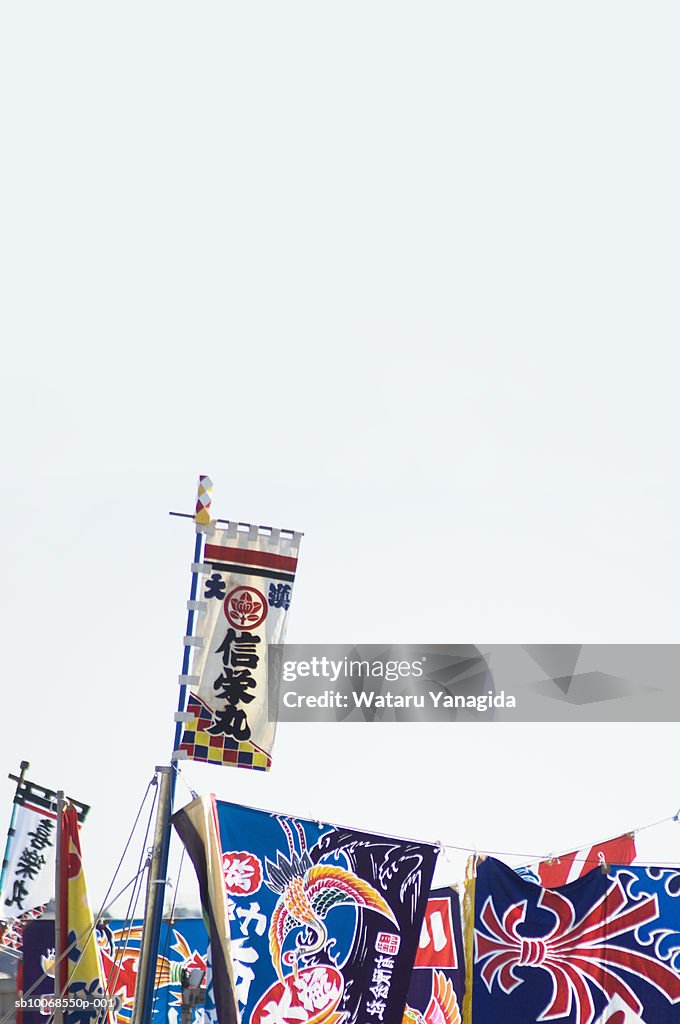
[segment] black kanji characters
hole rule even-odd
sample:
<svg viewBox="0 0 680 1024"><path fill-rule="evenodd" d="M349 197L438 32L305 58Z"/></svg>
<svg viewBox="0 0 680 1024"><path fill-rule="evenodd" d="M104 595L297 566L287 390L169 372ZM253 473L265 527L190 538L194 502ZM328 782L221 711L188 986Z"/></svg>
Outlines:
<svg viewBox="0 0 680 1024"><path fill-rule="evenodd" d="M241 705L251 703L255 698L256 681L251 674L257 667L259 660L258 646L261 641L261 637L245 630L239 634L235 629L229 628L216 652L222 655L223 673L213 684L217 698L226 701L228 707L213 712L213 721L207 731L214 735L219 734L230 736L238 740L248 740L251 735L246 712Z"/></svg>
<svg viewBox="0 0 680 1024"><path fill-rule="evenodd" d="M229 668L225 668L222 676L213 684L217 696L234 705L241 703L250 703L255 699L255 695L247 691L256 687L256 682L247 670L235 671Z"/></svg>
<svg viewBox="0 0 680 1024"><path fill-rule="evenodd" d="M290 584L278 584L270 583L268 593L268 602L271 607L278 608L282 608L287 611L290 607L291 595L291 588Z"/></svg>
<svg viewBox="0 0 680 1024"><path fill-rule="evenodd" d="M16 904L17 908L22 911L24 910L23 902L29 895L27 887L24 879L16 879L13 884L13 892L11 898L4 899L7 906L12 906Z"/></svg>
<svg viewBox="0 0 680 1024"><path fill-rule="evenodd" d="M53 845L52 838L52 833L54 829L54 822L47 818L41 818L34 832L28 832L28 835L32 837L31 848L35 850L41 850Z"/></svg>
<svg viewBox="0 0 680 1024"><path fill-rule="evenodd" d="M234 629L229 628L222 643L217 649L217 653L221 653L224 666L229 665L235 668L245 668L252 669L256 668L259 658L257 651L257 646L260 642L260 637L244 630L239 636Z"/></svg>
<svg viewBox="0 0 680 1024"><path fill-rule="evenodd" d="M24 879L28 879L33 880L40 871L41 867L46 863L44 856L34 849L26 847L22 852L17 862L15 875Z"/></svg>
<svg viewBox="0 0 680 1024"><path fill-rule="evenodd" d="M226 709L214 711L212 725L207 728L207 732L214 734L221 734L233 737L238 740L248 740L252 734L247 721L246 712L241 708L229 704Z"/></svg>
<svg viewBox="0 0 680 1024"><path fill-rule="evenodd" d="M217 573L213 573L205 582L204 596L208 599L215 598L219 600L223 600L226 594L226 586L221 576Z"/></svg>

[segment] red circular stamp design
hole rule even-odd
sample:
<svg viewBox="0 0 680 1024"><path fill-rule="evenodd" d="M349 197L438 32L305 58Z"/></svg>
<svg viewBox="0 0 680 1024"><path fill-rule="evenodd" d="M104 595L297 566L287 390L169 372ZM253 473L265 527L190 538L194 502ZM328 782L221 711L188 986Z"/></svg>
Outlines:
<svg viewBox="0 0 680 1024"><path fill-rule="evenodd" d="M224 612L231 625L238 629L256 628L262 624L268 614L268 605L264 596L257 588L240 586L234 589L228 593L224 603Z"/></svg>
<svg viewBox="0 0 680 1024"><path fill-rule="evenodd" d="M309 1024L331 1024L340 1020L343 1014L336 1012L343 994L344 984L343 976L335 967L324 965L301 968L272 984L256 1004L251 1016L251 1024L268 1024L272 1019Z"/></svg>
<svg viewBox="0 0 680 1024"><path fill-rule="evenodd" d="M225 887L227 893L234 895L251 895L259 890L262 883L263 874L261 862L257 856L251 853L243 851L231 851L222 854L222 858Z"/></svg>

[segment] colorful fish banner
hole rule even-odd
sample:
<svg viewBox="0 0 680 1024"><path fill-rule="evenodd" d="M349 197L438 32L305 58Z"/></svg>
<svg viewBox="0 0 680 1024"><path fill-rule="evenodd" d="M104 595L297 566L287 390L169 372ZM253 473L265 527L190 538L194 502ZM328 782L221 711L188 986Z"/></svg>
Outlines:
<svg viewBox="0 0 680 1024"><path fill-rule="evenodd" d="M417 952L408 992L404 1024L460 1024L465 982L465 969L460 906L457 890L450 887L432 890L428 898Z"/></svg>
<svg viewBox="0 0 680 1024"><path fill-rule="evenodd" d="M542 861L536 867L535 872L532 865L519 871L524 876L534 880L547 888L555 888L577 879L603 863L609 865L627 866L633 863L636 858L636 846L634 833L627 834Z"/></svg>
<svg viewBox="0 0 680 1024"><path fill-rule="evenodd" d="M152 1024L179 1024L181 1018L183 977L189 970L206 970L207 933L203 921L197 918L187 918L172 922L164 921L161 928ZM107 996L113 999L115 1024L130 1024L136 987L142 931L142 920L127 921L114 919L100 922L95 929L95 939L100 953ZM54 993L54 920L43 920L27 925L24 935L24 967L23 992L32 991L33 1002L43 997L48 1000ZM46 1002L42 1011L39 1005L24 1010L24 1024L46 1024L52 1014Z"/></svg>
<svg viewBox="0 0 680 1024"><path fill-rule="evenodd" d="M475 891L472 1021L476 1024L495 1024L499 1020L522 1024L595 1024L638 1024L680 1024L680 872L672 868L632 866L595 869L577 880L557 889L546 889L518 876L516 872L490 857L478 866Z"/></svg>
<svg viewBox="0 0 680 1024"><path fill-rule="evenodd" d="M222 853L222 868L230 930L234 988L242 1024L361 1024L401 1024L412 966L415 958L436 857L436 847L429 844L380 836L318 822L268 813L224 802L215 803ZM191 825L185 820L199 800L172 818L181 837L191 836ZM213 1010L210 983L206 1000L206 1017L222 1024L222 1017ZM188 851L197 863L189 843Z"/></svg>
<svg viewBox="0 0 680 1024"><path fill-rule="evenodd" d="M18 922L14 931L21 928L21 920L28 921L25 915L45 905L54 897L55 879L56 817L56 792L21 778L15 794L13 813L14 819L6 863L3 867L3 886L0 895L0 919ZM77 807L78 818L83 822L89 809L87 805L72 801Z"/></svg>
<svg viewBox="0 0 680 1024"><path fill-rule="evenodd" d="M276 672L271 646L284 643L301 535L296 533L284 538L278 529L264 534L257 526L243 533L235 524L222 531L208 526L202 561L197 568L202 575L201 600L194 603L199 617L195 636L184 638L193 651L191 673L179 679L189 690L185 712L180 712L185 723L176 757L259 770L269 770L278 710L278 693L272 693Z"/></svg>

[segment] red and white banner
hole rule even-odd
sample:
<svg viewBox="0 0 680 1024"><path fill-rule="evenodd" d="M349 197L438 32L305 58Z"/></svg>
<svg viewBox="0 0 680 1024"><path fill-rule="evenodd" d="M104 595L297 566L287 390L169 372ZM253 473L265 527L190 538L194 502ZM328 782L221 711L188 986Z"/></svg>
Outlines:
<svg viewBox="0 0 680 1024"><path fill-rule="evenodd" d="M455 941L452 911L452 897L450 893L445 896L431 895L427 901L418 949L413 967L445 970L453 970L459 967Z"/></svg>
<svg viewBox="0 0 680 1024"><path fill-rule="evenodd" d="M600 864L627 866L634 862L636 855L635 835L629 832L628 834L542 862L537 866L541 884L545 888L557 888L581 877Z"/></svg>

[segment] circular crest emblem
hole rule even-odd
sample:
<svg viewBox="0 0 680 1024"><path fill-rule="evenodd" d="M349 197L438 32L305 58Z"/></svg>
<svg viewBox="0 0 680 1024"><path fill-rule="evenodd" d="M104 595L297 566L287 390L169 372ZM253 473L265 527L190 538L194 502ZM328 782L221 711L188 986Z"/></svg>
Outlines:
<svg viewBox="0 0 680 1024"><path fill-rule="evenodd" d="M258 628L267 616L268 606L265 598L261 592L255 588L242 586L234 589L228 593L224 603L224 612L231 625L238 629Z"/></svg>
<svg viewBox="0 0 680 1024"><path fill-rule="evenodd" d="M271 985L257 1003L251 1015L251 1024L266 1024L275 1015L277 1020L294 1021L303 1024L339 1024L345 1014L337 1011L343 994L344 982L342 974L333 966L320 965L308 967L303 967Z"/></svg>

